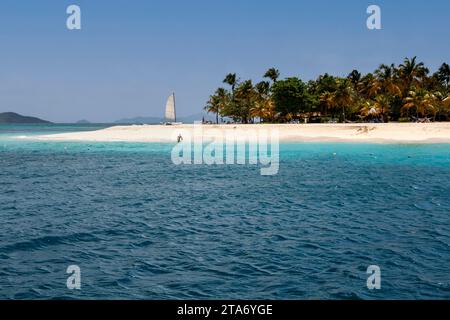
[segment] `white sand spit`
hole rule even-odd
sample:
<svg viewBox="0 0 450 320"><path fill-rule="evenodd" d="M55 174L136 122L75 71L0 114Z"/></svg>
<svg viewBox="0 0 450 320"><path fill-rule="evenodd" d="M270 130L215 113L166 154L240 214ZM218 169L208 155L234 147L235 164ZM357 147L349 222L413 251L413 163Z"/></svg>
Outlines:
<svg viewBox="0 0 450 320"><path fill-rule="evenodd" d="M172 126L156 125L142 125L116 126L100 130L87 132L78 132L37 136L32 137L33 139L53 141L130 142L176 142L178 134L204 137L205 141L222 137L227 133L238 130L240 139L246 139L259 132L278 132L280 142L301 142L316 141L398 143L425 143L450 142L450 123L388 123L386 124L265 124L243 125L195 125L189 124Z"/></svg>

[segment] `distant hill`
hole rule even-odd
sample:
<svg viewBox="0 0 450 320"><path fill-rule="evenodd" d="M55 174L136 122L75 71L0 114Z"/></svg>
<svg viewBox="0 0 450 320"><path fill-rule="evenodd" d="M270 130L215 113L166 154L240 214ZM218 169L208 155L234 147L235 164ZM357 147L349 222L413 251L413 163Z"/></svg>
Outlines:
<svg viewBox="0 0 450 320"><path fill-rule="evenodd" d="M41 124L48 123L52 123L35 117L23 116L13 112L6 112L4 113L0 113L0 123L3 124L38 124L43 123Z"/></svg>
<svg viewBox="0 0 450 320"><path fill-rule="evenodd" d="M203 118L207 121L215 121L215 116L210 114L209 114L197 113L199 114L189 115L191 116L180 117L179 121L186 123L193 123L196 121L202 121L203 119Z"/></svg>
<svg viewBox="0 0 450 320"><path fill-rule="evenodd" d="M165 121L164 118L160 117L137 117L133 118L128 118L122 119L115 121L115 123L120 124L159 124ZM193 123L196 121L202 121L203 116L205 120L215 121L215 117L210 115L200 113L195 115L187 116L181 116L177 118L177 121L185 123Z"/></svg>
<svg viewBox="0 0 450 320"><path fill-rule="evenodd" d="M158 124L164 121L163 118L153 117L137 117L133 118L128 118L122 119L115 121L115 123L120 124Z"/></svg>
<svg viewBox="0 0 450 320"><path fill-rule="evenodd" d="M80 120L75 123L77 124L89 124L92 123L87 120Z"/></svg>

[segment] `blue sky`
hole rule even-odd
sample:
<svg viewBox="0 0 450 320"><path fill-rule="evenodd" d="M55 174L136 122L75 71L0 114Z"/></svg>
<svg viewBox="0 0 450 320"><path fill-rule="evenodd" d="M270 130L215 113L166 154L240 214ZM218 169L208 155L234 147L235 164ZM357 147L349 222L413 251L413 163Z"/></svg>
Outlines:
<svg viewBox="0 0 450 320"><path fill-rule="evenodd" d="M179 116L199 113L213 90L220 85L225 73L236 72L242 79L251 78L258 82L265 70L273 66L280 70L282 77L298 76L306 81L326 72L338 75L345 75L355 68L363 72L373 71L380 63L400 63L404 57L416 55L434 71L443 62L450 62L450 25L448 21L450 1L444 0L413 1L399 0L378 1L354 0L278 0L170 0L70 0L1 0L0 5L0 111L10 111L37 116L56 122L68 122L83 119L98 122L113 121L124 117L145 116L162 116L166 97L174 90L177 95L177 105ZM82 31L69 31L66 27L66 7L71 4L80 5L82 12ZM382 10L382 30L372 32L366 28L366 8L371 4L378 4Z"/></svg>

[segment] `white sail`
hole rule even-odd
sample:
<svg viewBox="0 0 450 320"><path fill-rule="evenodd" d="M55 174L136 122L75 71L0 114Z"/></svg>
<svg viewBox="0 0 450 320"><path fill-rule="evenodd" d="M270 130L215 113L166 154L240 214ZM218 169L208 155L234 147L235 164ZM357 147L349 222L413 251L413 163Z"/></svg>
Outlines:
<svg viewBox="0 0 450 320"><path fill-rule="evenodd" d="M169 96L169 97L166 104L165 117L167 122L176 122L176 118L175 99L175 94L173 94Z"/></svg>

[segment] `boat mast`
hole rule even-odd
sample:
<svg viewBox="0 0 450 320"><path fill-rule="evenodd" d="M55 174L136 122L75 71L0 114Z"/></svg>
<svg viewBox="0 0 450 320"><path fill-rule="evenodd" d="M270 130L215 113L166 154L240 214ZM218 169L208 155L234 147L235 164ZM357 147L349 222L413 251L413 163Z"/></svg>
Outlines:
<svg viewBox="0 0 450 320"><path fill-rule="evenodd" d="M176 119L176 108L175 99L175 95L174 91L172 95L173 95L174 112L174 117L175 121L174 122L178 121Z"/></svg>

